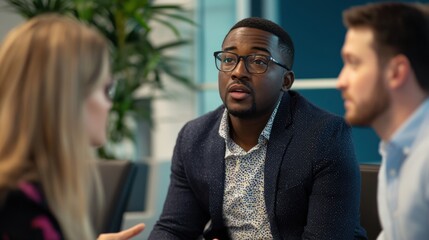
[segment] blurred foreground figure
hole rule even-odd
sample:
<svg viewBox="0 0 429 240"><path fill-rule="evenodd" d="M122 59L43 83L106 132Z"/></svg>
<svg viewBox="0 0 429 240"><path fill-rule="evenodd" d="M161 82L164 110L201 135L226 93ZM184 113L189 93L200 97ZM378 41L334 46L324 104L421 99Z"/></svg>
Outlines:
<svg viewBox="0 0 429 240"><path fill-rule="evenodd" d="M111 106L112 81L110 72L108 46L106 41L98 32L70 18L53 15L35 17L13 30L7 35L0 48L0 234L1 239L95 239L89 215L89 199L95 189L99 191L95 156L93 147L103 144L106 139L105 131L108 113ZM126 239L141 232L145 225L138 225L128 230L113 234L101 235L99 239Z"/></svg>
<svg viewBox="0 0 429 240"><path fill-rule="evenodd" d="M429 239L429 99L429 27L427 11L427 6L402 3L380 3L354 7L344 12L344 23L348 29L342 51L344 63L337 85L341 91L345 102L345 118L351 125L372 127L381 139L380 150L382 161L378 179L378 209L383 230L377 239L382 240L414 240Z"/></svg>

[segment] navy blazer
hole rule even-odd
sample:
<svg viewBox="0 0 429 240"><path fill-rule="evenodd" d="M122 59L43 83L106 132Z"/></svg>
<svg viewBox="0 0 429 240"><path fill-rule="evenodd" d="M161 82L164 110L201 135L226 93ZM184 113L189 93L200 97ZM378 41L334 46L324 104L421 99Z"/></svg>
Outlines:
<svg viewBox="0 0 429 240"><path fill-rule="evenodd" d="M366 234L359 224L360 174L351 139L351 130L341 117L332 115L318 108L293 91L289 91L284 94L274 121L267 149L265 164L264 185L265 202L272 234L274 239L330 239L341 240L366 238ZM171 180L167 196L161 216L148 239L196 239L204 233L205 239L229 239L222 215L224 191L225 171L224 157L225 151L225 141L218 133L224 107L222 106L215 110L187 123L179 133L173 155L171 171ZM210 219L210 225L205 225Z"/></svg>

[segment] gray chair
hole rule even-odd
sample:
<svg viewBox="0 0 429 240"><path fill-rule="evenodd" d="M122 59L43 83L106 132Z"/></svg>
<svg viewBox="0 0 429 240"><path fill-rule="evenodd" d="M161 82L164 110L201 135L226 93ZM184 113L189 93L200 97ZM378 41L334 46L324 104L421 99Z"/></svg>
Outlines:
<svg viewBox="0 0 429 240"><path fill-rule="evenodd" d="M123 215L126 209L134 180L136 175L136 167L133 162L122 160L99 160L98 165L99 170L104 193L103 201L104 203L104 208L102 212L99 227L96 231L98 233L102 233L117 232L121 230Z"/></svg>
<svg viewBox="0 0 429 240"><path fill-rule="evenodd" d="M360 216L361 224L367 232L368 240L375 240L381 231L381 227L378 215L377 200L377 184L379 168L379 164L360 164L361 182L361 193L360 212Z"/></svg>

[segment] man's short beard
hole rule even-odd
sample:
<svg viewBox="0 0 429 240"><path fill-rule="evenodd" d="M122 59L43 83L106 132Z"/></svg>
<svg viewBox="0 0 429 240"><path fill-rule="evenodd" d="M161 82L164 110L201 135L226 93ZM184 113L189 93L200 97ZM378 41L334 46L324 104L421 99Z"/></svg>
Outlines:
<svg viewBox="0 0 429 240"><path fill-rule="evenodd" d="M247 109L248 110L243 110L239 111L231 110L227 107L228 113L235 117L243 119L249 119L255 116L256 110L256 105L253 101L251 108Z"/></svg>
<svg viewBox="0 0 429 240"><path fill-rule="evenodd" d="M381 115L386 112L390 105L390 97L387 91L383 85L383 77L381 73L379 73L376 85L374 87L372 90L371 97L366 103L362 103L358 108L354 116L346 117L346 121L350 123L351 125L356 126L365 127L369 126Z"/></svg>

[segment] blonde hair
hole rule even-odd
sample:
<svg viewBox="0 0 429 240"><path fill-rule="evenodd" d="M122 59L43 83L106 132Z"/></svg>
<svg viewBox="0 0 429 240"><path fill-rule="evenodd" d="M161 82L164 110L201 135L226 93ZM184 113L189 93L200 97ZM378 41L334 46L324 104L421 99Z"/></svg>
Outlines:
<svg viewBox="0 0 429 240"><path fill-rule="evenodd" d="M83 105L86 98L100 81L100 77L107 64L108 46L106 40L97 32L71 18L51 14L36 17L10 32L0 47L0 200L4 200L8 192L16 187L20 181L35 181L40 183L51 210L59 222L63 233L67 239L95 239L89 215L89 197L94 186L94 180L98 176L95 165L95 155L84 127Z"/></svg>

